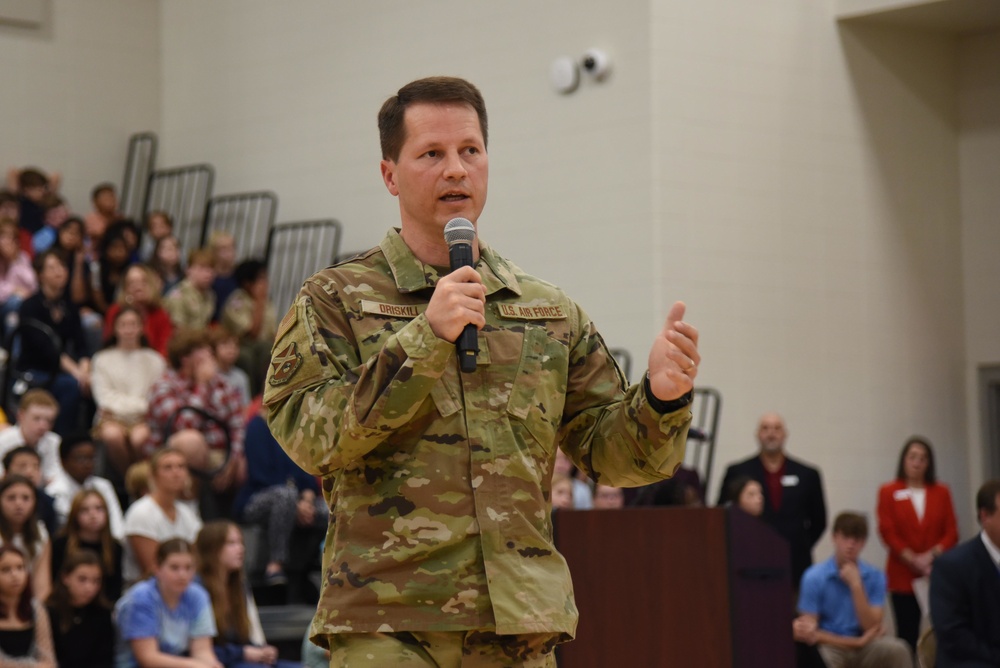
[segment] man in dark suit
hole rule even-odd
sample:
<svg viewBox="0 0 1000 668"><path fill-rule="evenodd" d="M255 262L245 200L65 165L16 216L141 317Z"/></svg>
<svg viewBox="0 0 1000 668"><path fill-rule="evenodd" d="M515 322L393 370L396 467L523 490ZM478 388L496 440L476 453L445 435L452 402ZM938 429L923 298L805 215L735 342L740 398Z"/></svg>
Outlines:
<svg viewBox="0 0 1000 668"><path fill-rule="evenodd" d="M797 590L803 573L812 563L812 549L827 527L826 509L821 478L819 470L786 456L784 449L787 433L783 419L776 412L761 416L757 432L759 454L744 461L733 464L727 468L719 496L719 506L732 500L730 487L737 479L746 476L758 481L762 487L765 501L762 519L788 541L790 548L793 587Z"/></svg>
<svg viewBox="0 0 1000 668"><path fill-rule="evenodd" d="M931 617L937 640L937 655L936 664L937 668L984 668L1000 666L1000 511L1000 478L985 482L977 494L977 513L982 530L978 536L944 553L935 560L931 574L930 593Z"/></svg>

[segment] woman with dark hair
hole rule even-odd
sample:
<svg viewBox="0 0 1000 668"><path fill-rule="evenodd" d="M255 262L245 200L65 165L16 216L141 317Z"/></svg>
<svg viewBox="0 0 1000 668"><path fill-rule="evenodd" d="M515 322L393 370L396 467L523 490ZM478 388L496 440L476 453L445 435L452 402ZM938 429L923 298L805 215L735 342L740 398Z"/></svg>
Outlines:
<svg viewBox="0 0 1000 668"><path fill-rule="evenodd" d="M11 545L17 547L27 558L26 566L32 578L32 589L42 601L48 596L51 586L51 547L48 533L43 523L36 518L37 491L33 483L23 476L11 474L6 476L0 483L0 545Z"/></svg>
<svg viewBox="0 0 1000 668"><path fill-rule="evenodd" d="M53 591L47 602L55 652L59 668L112 668L115 635L110 606L102 594L102 564L98 555L89 550L79 550L70 555L63 564L54 581Z"/></svg>
<svg viewBox="0 0 1000 668"><path fill-rule="evenodd" d="M116 222L108 230L102 239L98 248L98 254L99 268L98 279L93 286L93 299L99 312L106 313L113 302L124 277L126 271L132 262L132 252L130 248L127 228Z"/></svg>
<svg viewBox="0 0 1000 668"><path fill-rule="evenodd" d="M212 640L216 633L210 598L204 588L194 582L195 570L191 545L183 539L176 538L162 542L156 550L154 576L131 587L118 603L115 610L120 639L116 664L120 668L153 668L157 666L184 666L214 668L224 668L213 655Z"/></svg>
<svg viewBox="0 0 1000 668"><path fill-rule="evenodd" d="M760 483L749 476L740 476L732 481L728 490L728 497L732 505L755 517L760 517L763 511L764 500L762 487Z"/></svg>
<svg viewBox="0 0 1000 668"><path fill-rule="evenodd" d="M278 660L277 648L266 643L255 603L243 570L245 551L242 533L235 523L224 520L216 520L205 525L199 533L195 546L197 568L201 583L210 595L217 631L214 647L216 657L228 668L264 668L277 665L281 668L292 668L298 664Z"/></svg>
<svg viewBox="0 0 1000 668"><path fill-rule="evenodd" d="M888 550L886 574L898 635L915 649L922 615L914 591L914 581L929 576L934 559L958 542L957 525L950 492L947 486L937 481L933 450L928 440L914 435L906 441L900 455L895 480L882 486L878 496L878 508L879 532Z"/></svg>
<svg viewBox="0 0 1000 668"><path fill-rule="evenodd" d="M142 449L149 437L150 431L145 421L149 391L153 384L164 372L166 363L162 355L148 346L143 330L143 320L139 311L130 305L118 309L113 322L113 334L103 349L94 356L92 363L92 390L97 409L95 418L94 435L105 444L107 456L114 469L122 476L130 464L142 458ZM143 271L134 265L128 272Z"/></svg>
<svg viewBox="0 0 1000 668"><path fill-rule="evenodd" d="M0 545L0 665L33 668L55 668L56 664L53 649L51 629L46 611L40 603L33 599L31 583L24 553L14 545Z"/></svg>

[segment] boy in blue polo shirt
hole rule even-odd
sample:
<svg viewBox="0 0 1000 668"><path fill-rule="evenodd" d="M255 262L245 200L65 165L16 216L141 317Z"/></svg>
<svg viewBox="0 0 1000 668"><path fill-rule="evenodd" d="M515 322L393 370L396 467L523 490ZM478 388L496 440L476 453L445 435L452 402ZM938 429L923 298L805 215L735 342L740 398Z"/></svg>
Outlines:
<svg viewBox="0 0 1000 668"><path fill-rule="evenodd" d="M833 526L834 556L807 569L802 578L798 606L800 616L792 623L795 639L818 647L827 668L912 668L913 662L909 646L898 638L884 636L882 621L887 588L885 575L881 570L858 559L868 536L867 521L864 516L849 512L838 514Z"/></svg>

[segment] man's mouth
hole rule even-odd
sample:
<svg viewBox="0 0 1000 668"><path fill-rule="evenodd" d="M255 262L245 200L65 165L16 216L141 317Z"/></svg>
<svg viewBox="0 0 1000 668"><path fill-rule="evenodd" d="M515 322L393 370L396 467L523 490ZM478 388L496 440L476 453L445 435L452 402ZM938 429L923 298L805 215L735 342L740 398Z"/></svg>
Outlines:
<svg viewBox="0 0 1000 668"><path fill-rule="evenodd" d="M453 202L462 201L468 199L468 196L463 193L447 193L443 195L438 199L447 202Z"/></svg>

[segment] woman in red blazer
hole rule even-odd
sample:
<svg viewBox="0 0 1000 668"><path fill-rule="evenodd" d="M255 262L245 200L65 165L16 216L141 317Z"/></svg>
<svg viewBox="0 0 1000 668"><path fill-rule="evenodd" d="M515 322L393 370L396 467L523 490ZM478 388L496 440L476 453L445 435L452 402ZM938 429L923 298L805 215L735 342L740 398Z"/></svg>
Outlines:
<svg viewBox="0 0 1000 668"><path fill-rule="evenodd" d="M913 592L913 579L930 575L932 563L938 555L956 545L958 540L957 523L948 487L936 481L933 449L925 438L914 436L907 440L901 453L895 480L880 487L878 502L879 533L889 552L886 571L898 636L915 648L920 626L921 612Z"/></svg>

